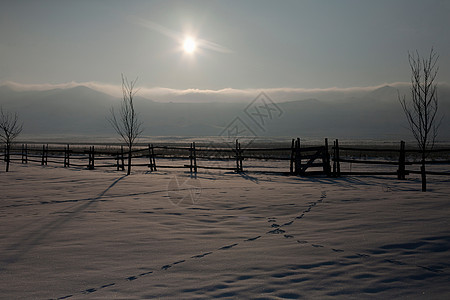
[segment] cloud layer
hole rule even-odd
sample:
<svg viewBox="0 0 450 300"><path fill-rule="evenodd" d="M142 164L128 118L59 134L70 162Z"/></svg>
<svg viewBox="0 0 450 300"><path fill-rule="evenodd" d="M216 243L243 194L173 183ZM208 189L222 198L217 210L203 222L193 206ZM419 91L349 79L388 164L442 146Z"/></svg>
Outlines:
<svg viewBox="0 0 450 300"><path fill-rule="evenodd" d="M177 89L161 87L139 87L138 81L138 96L150 99L156 102L197 103L218 102L241 103L245 103L254 99L259 93L263 91L275 102L282 102L309 99L318 99L322 101L332 101L358 97L387 86L397 89L403 94L408 93L410 83L405 82L387 83L375 86L344 88L334 87L323 89L283 88L239 89L227 88L215 90L205 89ZM35 90L40 91L56 89L65 89L83 86L108 94L115 97L122 97L121 86L96 82L72 82L57 84L25 84L8 81L0 83L0 86L6 86L17 91L30 91ZM449 89L450 85L441 82L440 87Z"/></svg>

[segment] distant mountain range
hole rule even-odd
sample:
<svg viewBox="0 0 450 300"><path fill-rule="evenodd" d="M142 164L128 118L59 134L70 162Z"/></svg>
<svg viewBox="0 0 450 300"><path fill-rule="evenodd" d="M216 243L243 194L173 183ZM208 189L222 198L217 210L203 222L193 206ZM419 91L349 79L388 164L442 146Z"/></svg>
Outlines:
<svg viewBox="0 0 450 300"><path fill-rule="evenodd" d="M249 135L260 136L313 137L328 137L372 139L411 139L407 122L397 98L397 88L386 86L357 95L347 94L345 98L330 100L330 95L325 99L318 98L299 99L275 104L266 99L252 103L229 103L223 102L207 103L162 103L136 96L135 106L145 127L144 136L214 136L227 134L238 128L244 128ZM83 86L79 86L72 88L41 91L17 91L4 84L0 89L0 104L4 109L18 113L24 124L23 137L30 137L55 135L62 136L111 137L115 134L107 119L110 115L110 107L119 107L120 99ZM450 89L439 89L440 114L445 116L441 125L439 139L450 141Z"/></svg>

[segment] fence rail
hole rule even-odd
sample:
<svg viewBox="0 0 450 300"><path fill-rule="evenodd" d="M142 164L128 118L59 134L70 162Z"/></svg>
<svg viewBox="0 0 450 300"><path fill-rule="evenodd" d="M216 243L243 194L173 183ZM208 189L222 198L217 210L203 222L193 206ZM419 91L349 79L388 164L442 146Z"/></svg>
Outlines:
<svg viewBox="0 0 450 300"><path fill-rule="evenodd" d="M24 164L31 163L37 163L43 165L54 164L66 167L74 167L91 169L102 168L114 168L118 171L125 170L125 164L130 154L133 160L132 166L147 167L149 170L183 168L195 173L200 169L209 170L232 170L238 172L264 172L256 168L254 161L262 161L271 169L276 162L281 167L281 171L263 171L281 173L291 175L325 175L331 177L337 177L345 175L390 175L395 176L399 179L405 179L408 174L420 174L420 171L406 168L422 163L409 157L421 152L416 149L406 149L403 140L398 148L362 147L348 147L339 145L339 140L335 140L330 148L327 138L322 146L301 146L301 139L291 139L291 147L255 148L242 148L240 142L236 139L234 147L215 147L214 145L197 147L194 141L187 147L157 145L149 144L145 147L136 148L129 151L122 146L112 146L108 145L83 147L71 145L49 147L48 144L34 147L24 144L3 153L4 161L16 162ZM429 152L440 156L440 160L427 160L426 165L450 165L449 149L434 149ZM345 165L387 166L396 167L396 170L355 170L342 170ZM443 171L430 170L426 174L443 176L450 175L448 170ZM390 159L380 160L380 152L390 156ZM235 166L224 166L217 163L224 161ZM167 159L171 159L176 164L167 164Z"/></svg>

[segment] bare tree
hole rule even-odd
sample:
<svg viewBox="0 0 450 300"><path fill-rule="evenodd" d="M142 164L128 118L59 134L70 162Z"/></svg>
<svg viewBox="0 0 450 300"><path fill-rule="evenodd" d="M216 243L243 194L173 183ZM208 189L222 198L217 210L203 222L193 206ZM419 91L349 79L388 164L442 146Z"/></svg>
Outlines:
<svg viewBox="0 0 450 300"><path fill-rule="evenodd" d="M5 112L1 106L0 109L0 138L5 145L5 152L6 172L10 171L9 170L10 160L10 154L11 146L16 137L22 132L23 124L19 123L19 118L17 113L13 114L10 112Z"/></svg>
<svg viewBox="0 0 450 300"><path fill-rule="evenodd" d="M133 99L136 93L135 86L137 78L133 81L129 81L122 73L122 87L123 97L120 110L117 114L113 107L111 110L111 116L109 120L114 129L121 137L127 146L128 148L128 160L127 175L129 175L131 171L132 153L132 149L135 143L136 138L143 132L142 124L139 120L134 106Z"/></svg>
<svg viewBox="0 0 450 300"><path fill-rule="evenodd" d="M414 54L408 53L409 62L411 70L411 98L408 102L404 95L402 99L399 93L398 97L418 146L421 153L421 169L422 191L426 191L427 187L425 164L425 160L434 146L440 121L437 121L438 102L437 87L435 81L438 70L437 62L439 57L432 47L428 57L420 57L418 51Z"/></svg>

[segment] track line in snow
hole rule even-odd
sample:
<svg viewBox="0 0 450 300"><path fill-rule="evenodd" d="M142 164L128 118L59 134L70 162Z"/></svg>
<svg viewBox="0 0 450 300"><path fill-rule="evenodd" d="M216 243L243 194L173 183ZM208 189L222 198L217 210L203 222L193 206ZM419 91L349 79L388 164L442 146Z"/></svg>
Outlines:
<svg viewBox="0 0 450 300"><path fill-rule="evenodd" d="M83 295L87 295L95 292L104 288L110 287L116 285L116 283L111 283L109 284L103 285L97 288L90 288L79 292L74 294ZM276 228L273 233L283 233L286 232L279 227L286 227L292 225L294 221L299 219L299 217L295 217L295 218L281 225L275 224L274 223L272 227ZM156 274L157 269L153 271L150 271L136 275L132 275L124 278L124 281L133 281L145 276L150 275ZM172 263L163 265L160 267L159 271L166 271L179 264L183 263L187 261L186 259L182 259ZM305 215L303 214L310 212L312 207L316 206L318 203L322 202L325 197L326 199L326 192L322 192L322 195L319 200L316 201L309 205L307 209L302 213L301 218ZM207 256L211 255L215 253L215 251L210 251L202 253L196 255L190 256L190 259L193 260L201 259ZM216 249L216 251L220 251L229 250L239 245L239 243L232 243L234 244L225 245ZM258 235L258 236L246 238L242 241L247 242L252 242L261 238L264 236ZM276 222L276 218L272 217L267 219L269 223ZM67 299L73 296L75 296L72 294L55 299ZM287 238L293 238L294 236L285 234L284 237Z"/></svg>

